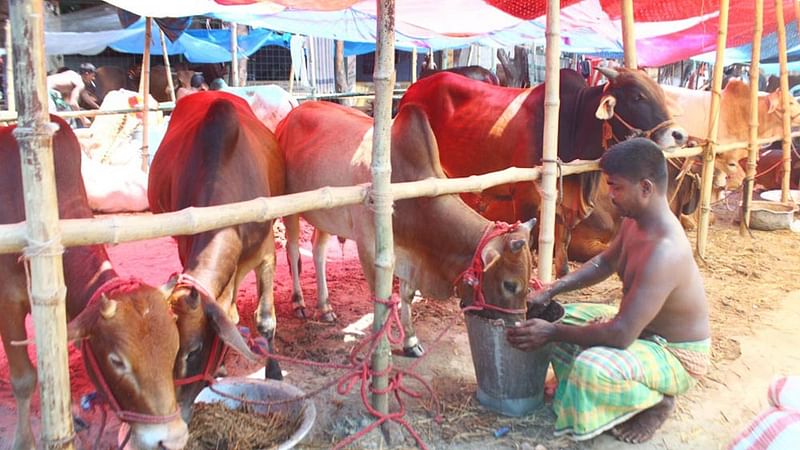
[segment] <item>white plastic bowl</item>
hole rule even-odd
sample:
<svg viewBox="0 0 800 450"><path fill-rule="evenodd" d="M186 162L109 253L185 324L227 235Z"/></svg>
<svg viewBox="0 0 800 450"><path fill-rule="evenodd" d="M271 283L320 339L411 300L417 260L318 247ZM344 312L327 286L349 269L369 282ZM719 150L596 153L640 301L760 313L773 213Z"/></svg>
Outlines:
<svg viewBox="0 0 800 450"><path fill-rule="evenodd" d="M768 190L770 191L765 191L760 194L760 197L765 200L775 202L780 202L781 198L781 190ZM790 197L794 200L795 203L800 204L800 190L789 190Z"/></svg>

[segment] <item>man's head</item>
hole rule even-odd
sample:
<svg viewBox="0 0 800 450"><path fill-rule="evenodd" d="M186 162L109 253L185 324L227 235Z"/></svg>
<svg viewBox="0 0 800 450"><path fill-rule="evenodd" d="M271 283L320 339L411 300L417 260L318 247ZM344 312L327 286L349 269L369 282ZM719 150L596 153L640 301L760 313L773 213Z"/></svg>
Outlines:
<svg viewBox="0 0 800 450"><path fill-rule="evenodd" d="M201 89L205 83L205 80L202 74L196 73L191 77L190 81L190 85L192 88Z"/></svg>
<svg viewBox="0 0 800 450"><path fill-rule="evenodd" d="M612 202L624 216L635 216L640 209L647 206L651 200L660 196L665 197L667 186L667 176L666 161L660 147L649 139L641 138L632 138L612 146L603 156L600 161L600 168L606 176L609 187L609 193Z"/></svg>
<svg viewBox="0 0 800 450"><path fill-rule="evenodd" d="M81 64L79 68L79 73L86 83L87 80L93 80L95 76L96 69L94 65L90 63L86 62Z"/></svg>

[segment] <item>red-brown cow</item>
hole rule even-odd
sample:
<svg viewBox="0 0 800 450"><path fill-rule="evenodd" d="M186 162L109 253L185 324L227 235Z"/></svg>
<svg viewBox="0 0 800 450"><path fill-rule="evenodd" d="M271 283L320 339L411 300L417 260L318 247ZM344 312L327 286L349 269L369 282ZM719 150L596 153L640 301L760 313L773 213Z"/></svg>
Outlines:
<svg viewBox="0 0 800 450"><path fill-rule="evenodd" d="M222 92L200 92L181 99L173 112L168 129L151 166L148 187L148 196L151 209L154 213L175 211L190 207L213 206L282 194L284 190L284 164L274 136L255 116L246 102L237 96ZM191 402L203 386L204 377L213 376L221 357L220 339L251 359L255 358L234 326L238 319L235 300L239 285L248 272L255 271L259 298L256 320L259 331L268 338L271 352L275 328L275 321L272 286L275 266L275 253L272 220L265 223L248 223L189 236L175 236L184 273L172 281L177 283L170 297L170 302L177 313L181 344L175 370L176 379L192 381L179 390L178 396L186 418L190 412ZM280 379L280 369L275 361L270 359L267 376Z"/></svg>
<svg viewBox="0 0 800 450"><path fill-rule="evenodd" d="M400 279L401 317L405 333L404 349L409 356L420 356L423 351L413 330L410 307L415 290L435 298L450 298L457 286L463 304L480 303L480 294L489 306L484 315L496 318L499 313L492 305L506 309L524 309L531 269L531 257L528 245L532 222L508 229L506 224L495 225L469 208L455 194L403 200L394 203L393 226L395 257L395 275ZM276 134L286 159L287 193L312 190L325 186L345 186L370 182L373 119L355 110L327 102L307 102L292 110L279 125ZM346 207L311 211L302 214L316 229L317 235L314 240L314 257L318 283L318 304L321 311L330 313L324 271L324 248L330 234L355 241L366 279L374 293L375 231L372 212L360 204ZM426 117L420 108L412 105L400 110L392 125L391 150L392 183L445 177L440 165L436 141ZM304 308L299 282L298 216L287 217L287 253L294 280L293 299L297 308ZM474 269L466 276L460 277L468 269ZM479 295L473 295L473 289L478 289Z"/></svg>
<svg viewBox="0 0 800 450"><path fill-rule="evenodd" d="M139 281L121 279L113 269L104 245L66 248L63 257L64 279L67 289L66 300L69 340L84 339L82 346L90 375L102 397L106 397L121 420L132 422L131 444L138 448L183 448L188 437L187 428L177 413L176 395L171 374L178 349L178 333L173 316L168 310L164 293ZM0 332L10 368L12 389L17 403L17 425L13 449L34 449L30 420L30 401L37 382L36 372L28 357L27 348L12 342L26 340L25 317L30 311L25 270L18 254L2 254L0 258L0 273L4 274L0 287L0 303L3 313L0 317ZM51 121L60 126L53 139L53 148L60 218L65 219L93 217L81 178L81 150L77 139L68 125L60 118L51 115ZM12 134L14 127L0 128L0 224L21 223L25 218L19 148ZM149 424L140 419L147 416L155 422Z"/></svg>
<svg viewBox="0 0 800 450"><path fill-rule="evenodd" d="M419 81L410 87L401 101L401 105L415 103L421 105L428 115L440 149L441 164L448 177L460 177L486 173L512 167L531 167L542 164L544 114L544 84L531 89L521 89L493 86L446 73L441 73ZM562 70L560 78L560 106L558 156L563 161L599 158L607 146L634 133L641 133L665 148L685 144L686 133L674 124L666 107L664 94L657 84L642 71L604 68L603 73L611 82L605 86L587 87L584 79L574 70ZM598 177L597 172L564 178L562 197L563 201L557 205L555 258L557 274L562 275L567 271L567 250L571 229L592 211ZM465 196L472 207L489 219L510 221L525 220L538 215L540 196L533 182L525 182L492 187L477 196Z"/></svg>

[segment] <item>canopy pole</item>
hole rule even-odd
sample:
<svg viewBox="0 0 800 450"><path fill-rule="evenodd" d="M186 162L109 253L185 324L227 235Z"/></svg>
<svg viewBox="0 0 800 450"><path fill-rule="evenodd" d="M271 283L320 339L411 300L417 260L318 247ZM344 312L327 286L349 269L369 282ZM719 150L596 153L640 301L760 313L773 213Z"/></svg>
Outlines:
<svg viewBox="0 0 800 450"><path fill-rule="evenodd" d="M782 0L775 0L776 20L778 35L778 50L780 69L780 84L782 105L783 133L782 149L783 151L783 176L781 186L781 202L785 203L791 201L789 196L791 173L791 118L789 113L790 109L790 97L788 81L788 73L787 48L784 13Z"/></svg>
<svg viewBox="0 0 800 450"><path fill-rule="evenodd" d="M712 84L712 93L709 122L708 143L704 151L703 161L700 218L697 231L696 250L701 259L705 257L711 208L710 204L712 188L715 150L718 145L719 114L720 106L722 77L724 62L724 54L727 37L729 0L720 0L719 15L719 29L717 41L717 49Z"/></svg>
<svg viewBox="0 0 800 450"><path fill-rule="evenodd" d="M5 62L6 78L6 93L5 91L7 110L10 112L16 112L16 107L14 75L13 66L14 59L13 56L12 40L11 21L7 19L5 22L5 38L6 58Z"/></svg>
<svg viewBox="0 0 800 450"><path fill-rule="evenodd" d="M391 298L395 255L393 243L392 214L390 141L391 133L391 108L395 74L394 68L395 62L394 52L395 32L395 0L378 0L377 5L378 20L377 29L376 63L373 78L375 88L373 148L371 169L372 179L372 188L371 199L375 215L376 248L375 269L375 296L377 300L374 305L373 333L377 333L383 326L388 317L389 309L383 302ZM386 334L380 337L371 359L371 371L380 374L373 377L371 389L375 392L385 391L388 386L388 369L391 363L391 353ZM388 393L372 395L372 406L382 414L388 413Z"/></svg>
<svg viewBox="0 0 800 450"><path fill-rule="evenodd" d="M19 83L17 104L19 108L18 128L13 132L19 146L26 218L26 225L30 267L30 298L37 353L37 366L41 403L40 417L42 422L41 443L45 449L73 449L74 432L72 423L67 352L67 337L65 297L66 289L64 285L61 242L52 145L53 127L49 122L45 67L44 34L44 8L42 0L11 0L9 7L10 19L12 23L15 80Z"/></svg>
<svg viewBox="0 0 800 450"><path fill-rule="evenodd" d="M143 110L142 123L143 131L142 136L141 159L141 170L146 173L149 171L149 118L150 114L149 109L150 87L150 49L152 37L152 17L146 17L145 38L142 65L142 72L140 86L140 93L143 99Z"/></svg>
<svg viewBox="0 0 800 450"><path fill-rule="evenodd" d="M624 63L627 68L633 69L637 69L637 58L636 47L635 28L633 4L633 0L623 0L622 5L622 12L623 18L622 25L622 29L624 52Z"/></svg>
<svg viewBox="0 0 800 450"><path fill-rule="evenodd" d="M415 83L417 80L417 70L418 58L417 49L415 46L413 49L412 47L411 62L411 75L410 77L411 83Z"/></svg>
<svg viewBox="0 0 800 450"><path fill-rule="evenodd" d="M756 171L756 161L759 149L758 141L758 84L759 64L761 49L761 42L763 31L763 0L755 0L755 17L750 70L750 108L749 131L749 145L741 213L740 228L740 235L746 236L750 226L750 219L751 205L754 186L754 179Z"/></svg>
<svg viewBox="0 0 800 450"><path fill-rule="evenodd" d="M559 0L548 0L547 4L545 64L545 88L543 154L542 160L543 168L541 183L542 191L542 204L538 245L539 254L538 269L538 277L544 283L550 283L553 278L552 269L553 263L556 204L556 187L560 94L560 5Z"/></svg>
<svg viewBox="0 0 800 450"><path fill-rule="evenodd" d="M166 38L165 34L161 28L159 27L161 42L162 53L164 61L167 78L170 99L174 104L176 101L176 96L174 84L172 77L171 67L166 45Z"/></svg>
<svg viewBox="0 0 800 450"><path fill-rule="evenodd" d="M308 59L308 68L309 78L311 86L311 96L312 100L317 100L316 96L317 94L317 82L316 63L315 44L313 36L308 36L308 48L309 52Z"/></svg>
<svg viewBox="0 0 800 450"><path fill-rule="evenodd" d="M230 27L231 37L231 52L232 56L231 67L231 82L232 86L237 87L239 86L239 72L238 49L238 23L231 23L231 29Z"/></svg>

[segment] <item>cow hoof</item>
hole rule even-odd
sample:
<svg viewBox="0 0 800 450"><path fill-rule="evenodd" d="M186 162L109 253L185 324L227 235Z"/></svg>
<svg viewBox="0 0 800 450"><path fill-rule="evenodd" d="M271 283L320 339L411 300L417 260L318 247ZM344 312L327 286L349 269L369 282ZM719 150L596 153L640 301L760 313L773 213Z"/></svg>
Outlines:
<svg viewBox="0 0 800 450"><path fill-rule="evenodd" d="M267 362L265 369L265 379L269 379L281 381L283 378L282 372L279 365L277 361L271 358Z"/></svg>
<svg viewBox="0 0 800 450"><path fill-rule="evenodd" d="M423 356L424 350L421 344L418 343L414 345L409 347L404 347L403 351L405 356L417 358Z"/></svg>
<svg viewBox="0 0 800 450"><path fill-rule="evenodd" d="M332 311L324 312L321 316L321 321L329 323L336 322L337 318L336 314Z"/></svg>
<svg viewBox="0 0 800 450"><path fill-rule="evenodd" d="M260 335L267 339L267 340L271 340L274 336L275 332L275 327L267 324L258 324L257 327L256 327Z"/></svg>
<svg viewBox="0 0 800 450"><path fill-rule="evenodd" d="M308 318L304 307L299 307L294 309L294 313L295 317L300 319L307 320Z"/></svg>

